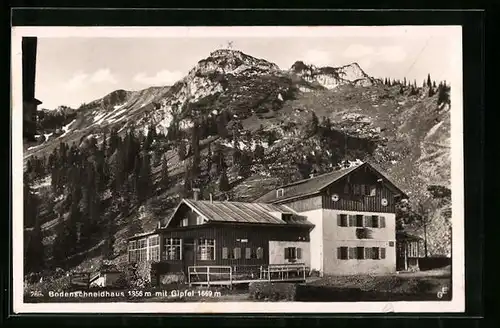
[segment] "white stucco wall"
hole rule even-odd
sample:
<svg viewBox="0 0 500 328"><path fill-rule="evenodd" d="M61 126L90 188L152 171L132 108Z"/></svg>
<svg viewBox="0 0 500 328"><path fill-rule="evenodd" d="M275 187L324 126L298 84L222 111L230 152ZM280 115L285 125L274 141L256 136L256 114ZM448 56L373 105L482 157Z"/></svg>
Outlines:
<svg viewBox="0 0 500 328"><path fill-rule="evenodd" d="M311 264L311 258L310 243L308 242L276 241L269 241L269 264L283 264L304 263L309 268ZM288 247L296 247L302 249L302 254L301 259L297 259L296 261L290 261L287 259L285 259L285 255L284 250Z"/></svg>
<svg viewBox="0 0 500 328"><path fill-rule="evenodd" d="M396 237L395 214L391 213L360 212L332 210L323 210L323 270L325 274L344 274L377 273L391 273L396 271L396 249L395 245ZM337 223L337 214L357 215L355 214L385 216L385 228L368 228L371 232L370 239L358 239L356 236L356 227L340 227ZM382 247L386 249L386 254L385 259L365 259L361 260L351 259L337 259L337 247ZM391 247L389 242L393 242Z"/></svg>
<svg viewBox="0 0 500 328"><path fill-rule="evenodd" d="M311 270L317 270L321 272L323 269L323 209L318 209L309 211L301 212L301 215L305 215L310 222L316 226L311 230L310 235L310 266Z"/></svg>

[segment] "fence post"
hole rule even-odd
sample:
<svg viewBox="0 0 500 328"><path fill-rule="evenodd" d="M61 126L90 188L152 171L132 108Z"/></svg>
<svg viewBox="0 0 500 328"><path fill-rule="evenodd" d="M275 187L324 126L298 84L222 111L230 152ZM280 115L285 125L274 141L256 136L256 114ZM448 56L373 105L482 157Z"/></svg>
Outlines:
<svg viewBox="0 0 500 328"><path fill-rule="evenodd" d="M207 266L207 285L210 286L210 266Z"/></svg>
<svg viewBox="0 0 500 328"><path fill-rule="evenodd" d="M188 265L188 271L187 269L188 273L187 271L188 275L187 273L188 277L188 284L190 288L191 286L191 278L190 280L191 275L190 271L190 267Z"/></svg>

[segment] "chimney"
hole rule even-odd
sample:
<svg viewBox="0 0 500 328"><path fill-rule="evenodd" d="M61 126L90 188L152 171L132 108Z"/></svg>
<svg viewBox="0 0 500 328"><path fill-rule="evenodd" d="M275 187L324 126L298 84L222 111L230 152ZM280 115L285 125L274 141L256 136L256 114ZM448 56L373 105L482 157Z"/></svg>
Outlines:
<svg viewBox="0 0 500 328"><path fill-rule="evenodd" d="M210 203L213 203L213 196L211 192L209 195L210 199L209 197L210 200Z"/></svg>
<svg viewBox="0 0 500 328"><path fill-rule="evenodd" d="M200 190L199 188L193 188L193 197L195 201L199 200L199 196Z"/></svg>
<svg viewBox="0 0 500 328"><path fill-rule="evenodd" d="M157 224L157 229L160 229L161 227L161 221L159 220Z"/></svg>

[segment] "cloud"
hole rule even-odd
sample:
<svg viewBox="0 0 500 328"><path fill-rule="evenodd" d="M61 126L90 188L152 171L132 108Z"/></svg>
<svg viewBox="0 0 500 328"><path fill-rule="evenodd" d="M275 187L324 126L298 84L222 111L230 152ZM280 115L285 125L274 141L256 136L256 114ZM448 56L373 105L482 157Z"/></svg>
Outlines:
<svg viewBox="0 0 500 328"><path fill-rule="evenodd" d="M303 60L306 64L311 64L317 66L326 66L331 64L331 58L332 60L331 54L322 50L312 49L308 51L305 53Z"/></svg>
<svg viewBox="0 0 500 328"><path fill-rule="evenodd" d="M378 57L382 60L389 62L398 62L403 61L406 57L406 52L399 46L382 46L384 47L380 47L377 53Z"/></svg>
<svg viewBox="0 0 500 328"><path fill-rule="evenodd" d="M366 46L359 44L355 44L351 45L345 50L343 54L345 57L354 58L359 58L372 55L375 51L372 47Z"/></svg>
<svg viewBox="0 0 500 328"><path fill-rule="evenodd" d="M78 89L86 86L90 84L115 84L118 82L109 69L100 69L91 74L86 73L82 71L76 72L68 81L65 85L66 89L73 90Z"/></svg>
<svg viewBox="0 0 500 328"><path fill-rule="evenodd" d="M360 44L352 44L343 52L343 56L348 58L355 59L370 59L370 61L389 62L398 62L403 61L406 57L406 53L402 47L398 46L385 46L373 47L367 46Z"/></svg>
<svg viewBox="0 0 500 328"><path fill-rule="evenodd" d="M89 75L81 71L79 71L72 76L66 84L66 87L69 89L76 89L82 87L88 76Z"/></svg>
<svg viewBox="0 0 500 328"><path fill-rule="evenodd" d="M96 83L105 83L116 84L117 82L116 78L114 77L109 69L101 69L97 71L90 77L90 81Z"/></svg>
<svg viewBox="0 0 500 328"><path fill-rule="evenodd" d="M134 81L144 84L152 86L157 85L171 85L181 79L184 75L181 71L175 71L163 70L158 72L154 75L148 76L146 74L142 73L137 74L134 78Z"/></svg>

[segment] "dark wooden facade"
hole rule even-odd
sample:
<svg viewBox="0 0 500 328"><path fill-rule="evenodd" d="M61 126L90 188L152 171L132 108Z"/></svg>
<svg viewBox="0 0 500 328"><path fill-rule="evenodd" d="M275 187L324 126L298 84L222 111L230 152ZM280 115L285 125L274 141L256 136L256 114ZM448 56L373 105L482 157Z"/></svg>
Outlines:
<svg viewBox="0 0 500 328"><path fill-rule="evenodd" d="M34 141L36 132L36 116L37 106L41 102L35 99L35 87L36 65L37 43L37 37L22 37L22 62L23 84L23 138L30 141Z"/></svg>
<svg viewBox="0 0 500 328"><path fill-rule="evenodd" d="M216 224L206 224L183 227L159 229L154 233L160 235L160 263L156 266L160 272L186 272L188 266L211 266L215 265L226 266L252 266L269 264L269 241L309 241L310 226L299 225L295 226L291 225L286 226L273 224L250 224L218 223ZM182 256L180 260L167 260L164 246L164 242L166 238L182 239ZM215 260L200 260L197 255L199 239L209 239L215 241ZM223 247L231 252L236 248L241 248L241 258L223 258ZM247 258L245 248L251 248L251 258ZM262 257L258 258L256 253L258 248L262 248ZM144 235L130 240L145 238ZM193 221L197 219L193 216Z"/></svg>
<svg viewBox="0 0 500 328"><path fill-rule="evenodd" d="M299 212L303 212L318 209L330 209L350 211L369 212L395 213L396 209L395 207L397 194L386 184L379 180L381 178L366 166L365 169L358 170L336 181L330 186L322 191L315 194L287 201L280 203L286 205ZM353 185L363 186L366 188L375 187L375 195L355 195L353 192ZM335 201L331 197L336 194L339 200ZM383 198L388 202L383 205Z"/></svg>

